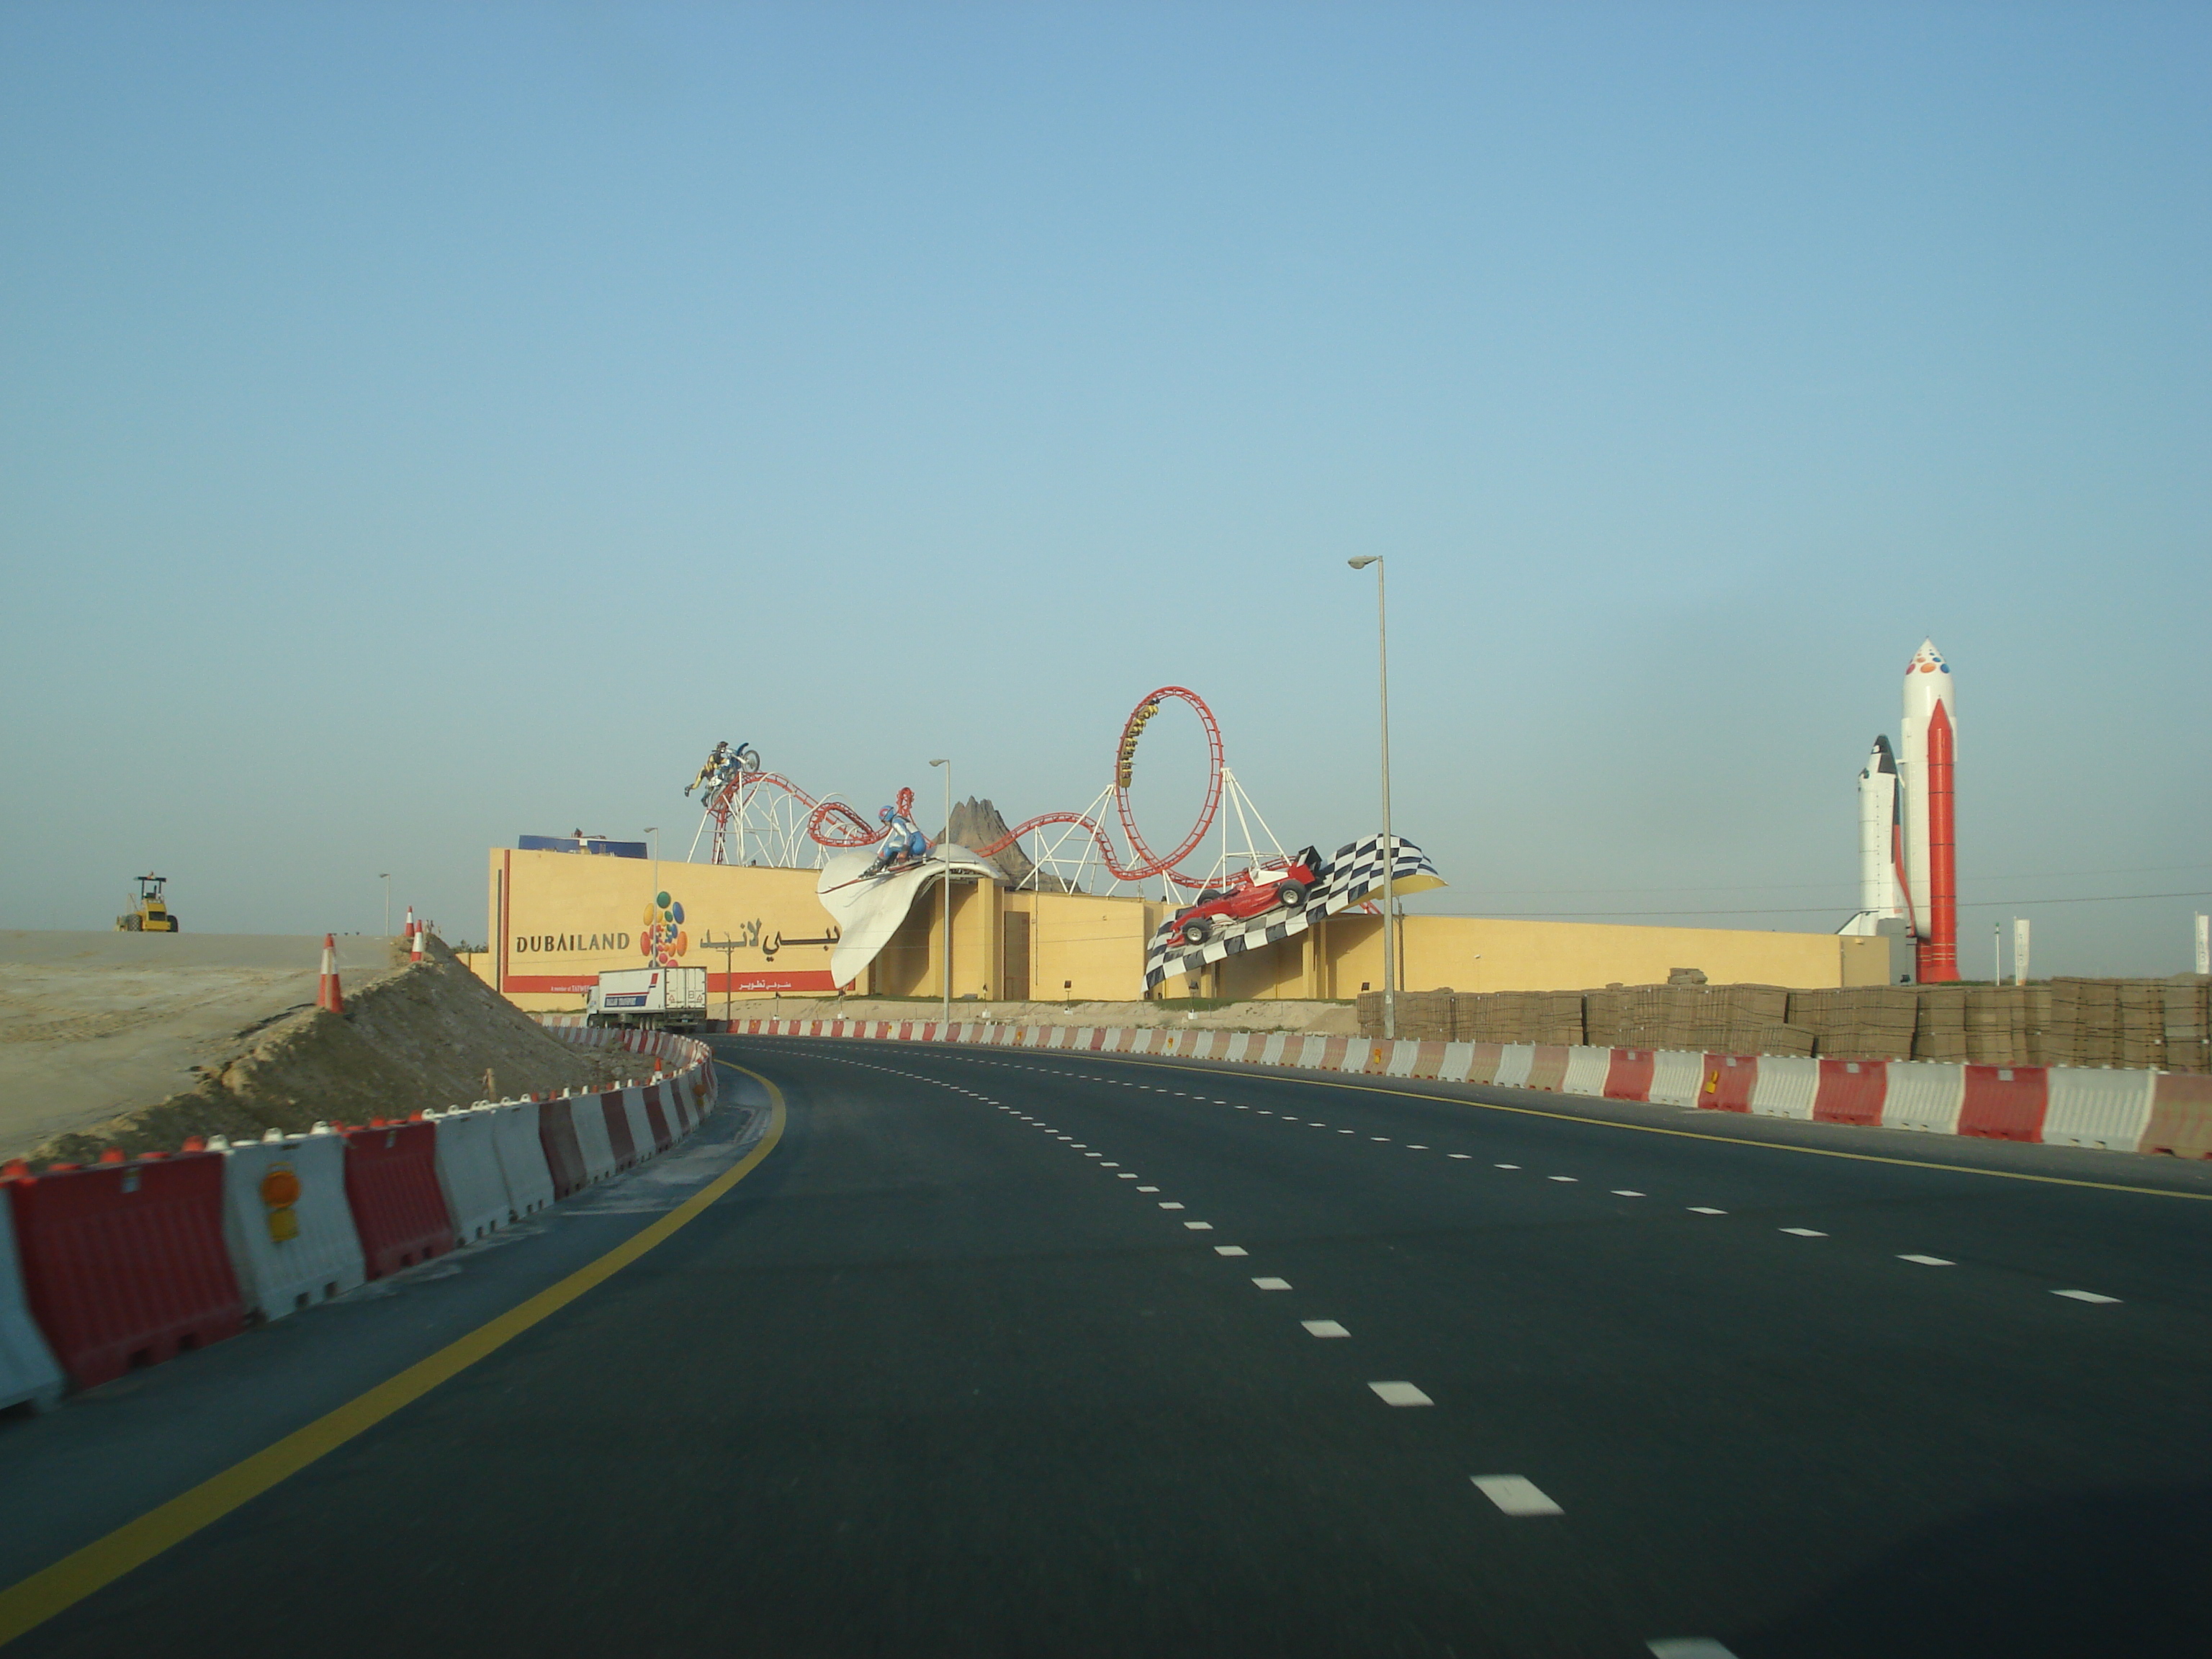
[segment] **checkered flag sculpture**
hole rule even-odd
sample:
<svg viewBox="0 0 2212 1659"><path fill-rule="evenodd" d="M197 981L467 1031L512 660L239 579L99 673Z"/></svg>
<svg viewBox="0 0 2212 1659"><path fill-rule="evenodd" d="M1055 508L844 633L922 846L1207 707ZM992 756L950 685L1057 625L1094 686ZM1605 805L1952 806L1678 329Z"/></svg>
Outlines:
<svg viewBox="0 0 2212 1659"><path fill-rule="evenodd" d="M1382 891L1384 866L1383 838L1376 834L1342 847L1321 866L1305 905L1297 910L1276 910L1224 927L1219 933L1197 946L1183 946L1175 934L1173 919L1164 924L1148 945L1144 985L1148 992L1173 974L1194 974L1205 964L1219 962L1234 954L1268 945L1306 930L1316 921L1355 906ZM1400 893L1443 885L1440 873L1421 849L1402 837L1395 837L1394 884Z"/></svg>

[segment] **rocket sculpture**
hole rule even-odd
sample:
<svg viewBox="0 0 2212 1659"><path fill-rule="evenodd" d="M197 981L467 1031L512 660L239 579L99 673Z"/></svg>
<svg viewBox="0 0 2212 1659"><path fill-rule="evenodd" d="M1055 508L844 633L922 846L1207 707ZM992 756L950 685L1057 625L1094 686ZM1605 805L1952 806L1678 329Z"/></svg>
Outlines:
<svg viewBox="0 0 2212 1659"><path fill-rule="evenodd" d="M1893 754L1886 738L1878 737L1859 780L1861 911L1840 931L1859 936L1901 930L1916 940L1916 976L1923 982L1954 981L1958 978L1954 774L1956 733L1953 684L1948 665L1931 641L1924 641L1907 666L1904 690L1901 753Z"/></svg>
<svg viewBox="0 0 2212 1659"><path fill-rule="evenodd" d="M1903 824L1899 772L1888 738L1878 735L1859 780L1860 828L1860 914L1846 931L1869 934L1878 931L1874 923L1903 917Z"/></svg>
<svg viewBox="0 0 2212 1659"><path fill-rule="evenodd" d="M1955 720L1951 672L1930 641L1924 641L1906 668L1901 734L1903 787L1905 804L1905 861L1910 915L1917 940L1918 978L1925 983L1957 981L1956 884L1954 781Z"/></svg>

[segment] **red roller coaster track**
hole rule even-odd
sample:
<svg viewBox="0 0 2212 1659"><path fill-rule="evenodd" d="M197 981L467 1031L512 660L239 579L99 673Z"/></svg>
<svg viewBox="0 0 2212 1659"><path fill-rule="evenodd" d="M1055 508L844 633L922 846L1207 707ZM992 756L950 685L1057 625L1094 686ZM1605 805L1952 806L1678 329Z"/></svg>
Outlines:
<svg viewBox="0 0 2212 1659"><path fill-rule="evenodd" d="M1197 693L1179 686L1164 686L1148 694L1134 708L1124 725L1115 761L1113 791L1116 811L1133 856L1126 866L1098 823L1080 812L1056 812L1040 815L1014 827L1003 837L974 851L981 858L1003 849L1031 830L1052 824L1071 824L1087 830L1108 869L1117 879L1133 881L1163 873L1185 889L1200 889L1204 882L1182 875L1175 866L1198 847L1214 823L1222 796L1224 755L1219 727L1211 710ZM1163 855L1153 853L1138 828L1128 793L1141 730L1158 711L1162 700L1173 698L1188 703L1202 723L1208 747L1208 772L1206 798L1193 827L1171 853Z"/></svg>
<svg viewBox="0 0 2212 1659"><path fill-rule="evenodd" d="M1026 820L987 846L974 849L980 858L999 852L1033 830L1054 824L1075 825L1087 831L1109 872L1119 880L1135 881L1161 874L1186 889L1202 889L1202 880L1184 876L1175 867L1198 847L1214 823L1223 793L1224 747L1217 720L1205 702L1189 689L1173 685L1158 688L1140 700L1124 723L1115 763L1113 792L1115 811L1133 856L1125 863L1099 823L1081 812L1049 812ZM1206 793L1196 820L1171 853L1155 854L1138 827L1128 792L1141 733L1165 699L1187 702L1202 724L1209 752ZM739 773L711 798L706 809L715 823L713 862L722 861L723 836L737 795L745 789L765 784L782 790L810 811L804 830L809 839L825 848L851 849L871 846L882 839L883 831L842 800L817 800L780 774L754 771ZM909 788L899 792L896 808L902 815L910 814L915 793Z"/></svg>
<svg viewBox="0 0 2212 1659"><path fill-rule="evenodd" d="M870 823L848 804L834 799L820 801L780 774L749 770L737 775L708 800L706 810L715 823L711 863L721 863L724 858L724 837L735 799L743 790L764 784L781 790L810 811L805 826L806 836L819 845L844 850L872 846L884 838L881 826ZM910 812L914 796L911 788L900 791L896 808L903 815Z"/></svg>

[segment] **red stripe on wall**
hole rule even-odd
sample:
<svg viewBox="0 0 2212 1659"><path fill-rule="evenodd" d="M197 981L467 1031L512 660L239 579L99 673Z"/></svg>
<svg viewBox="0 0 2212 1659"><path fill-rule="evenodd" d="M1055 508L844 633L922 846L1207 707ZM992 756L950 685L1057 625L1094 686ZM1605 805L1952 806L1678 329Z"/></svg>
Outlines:
<svg viewBox="0 0 2212 1659"><path fill-rule="evenodd" d="M742 971L720 975L710 972L708 977L709 994L789 991L833 992L836 988L829 969L771 971ZM582 994L598 983L596 973L559 975L509 975L502 988L508 992L529 994Z"/></svg>

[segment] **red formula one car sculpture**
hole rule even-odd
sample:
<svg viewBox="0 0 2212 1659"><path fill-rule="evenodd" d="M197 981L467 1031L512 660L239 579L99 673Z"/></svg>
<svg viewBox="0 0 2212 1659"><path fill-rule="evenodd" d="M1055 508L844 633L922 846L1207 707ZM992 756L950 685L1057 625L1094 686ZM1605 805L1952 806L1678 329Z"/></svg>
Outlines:
<svg viewBox="0 0 2212 1659"><path fill-rule="evenodd" d="M1224 922L1245 921L1278 910L1294 911L1303 908L1316 881L1320 860L1316 850L1309 846L1284 865L1251 868L1237 872L1225 887L1205 889L1193 905L1179 909L1167 927L1173 939L1185 947L1203 945Z"/></svg>

